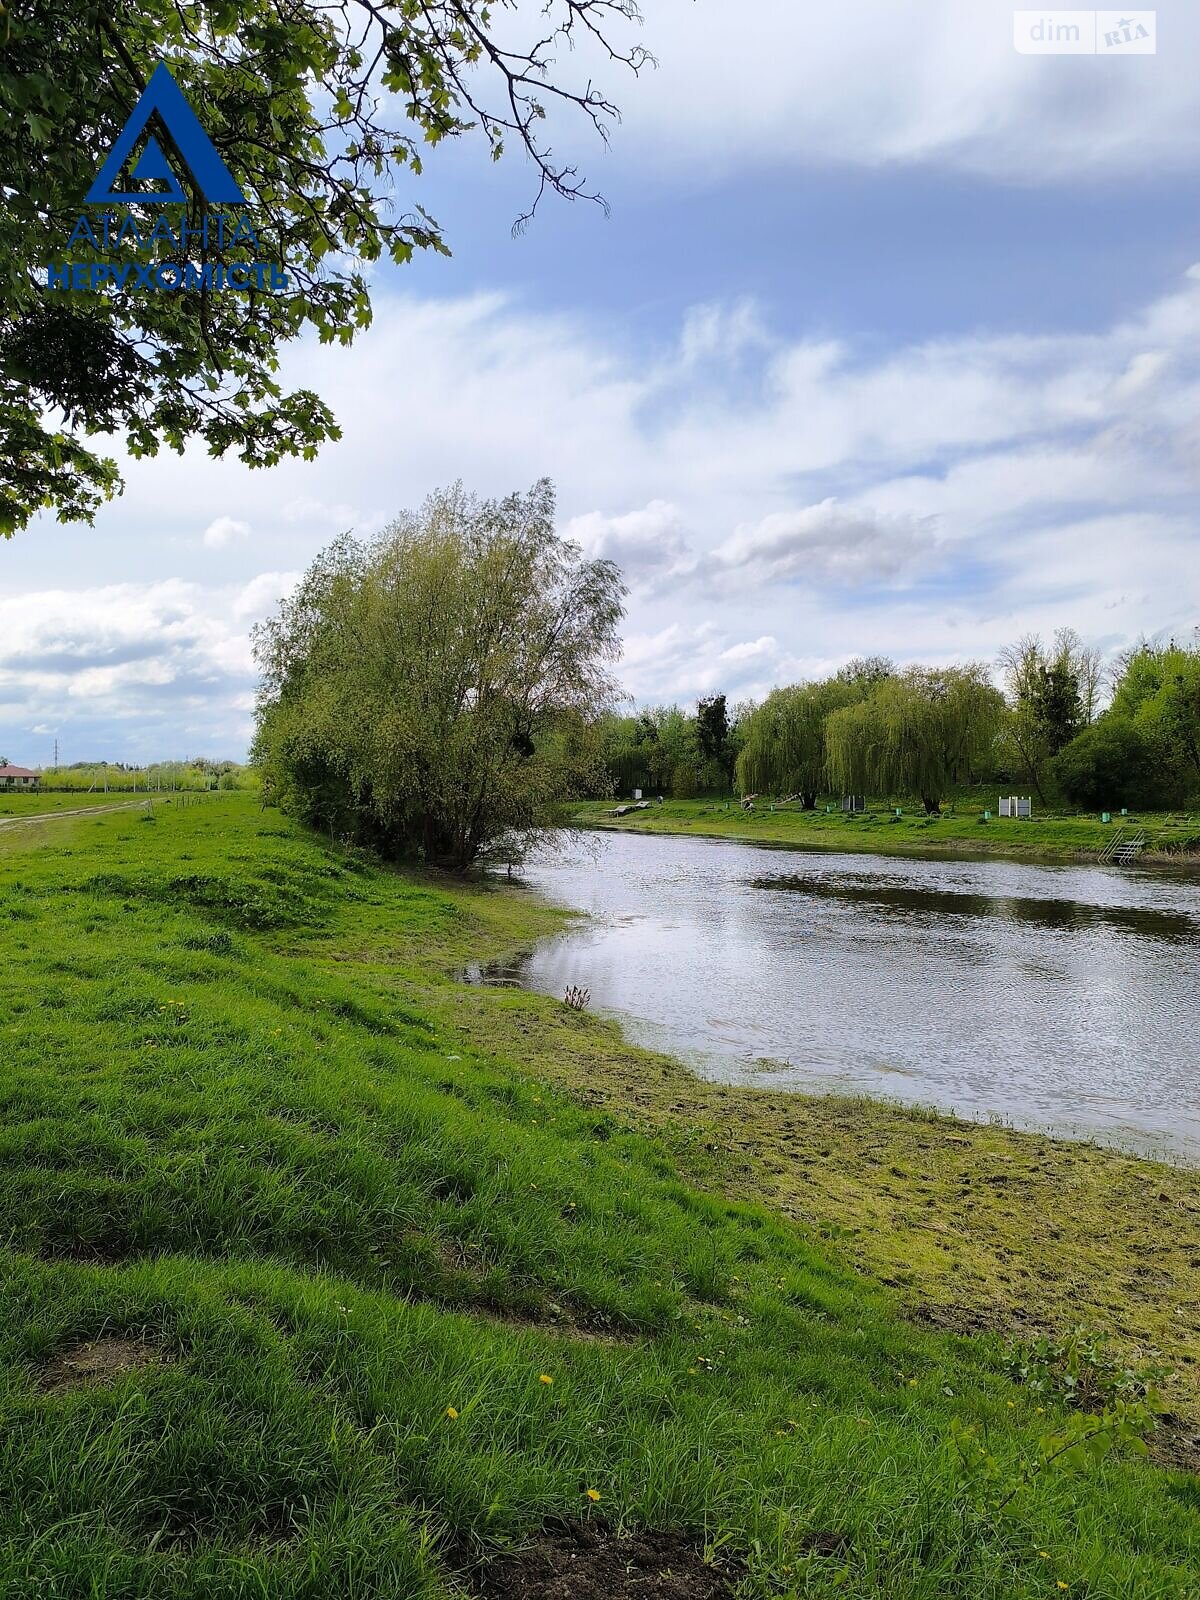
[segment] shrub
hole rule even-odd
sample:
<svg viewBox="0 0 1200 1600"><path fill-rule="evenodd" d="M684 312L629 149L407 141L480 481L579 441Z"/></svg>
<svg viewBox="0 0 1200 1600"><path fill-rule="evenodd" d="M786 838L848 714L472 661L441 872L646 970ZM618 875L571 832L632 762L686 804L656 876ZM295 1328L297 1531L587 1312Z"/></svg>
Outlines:
<svg viewBox="0 0 1200 1600"><path fill-rule="evenodd" d="M1164 800L1161 768L1153 742L1137 725L1127 719L1110 713L1085 729L1065 746L1054 761L1054 774L1059 785L1071 803L1094 809L1124 805L1148 807Z"/></svg>
<svg viewBox="0 0 1200 1600"><path fill-rule="evenodd" d="M672 773L671 791L674 798L679 799L690 799L695 797L698 791L697 775L694 766L688 763L678 763Z"/></svg>

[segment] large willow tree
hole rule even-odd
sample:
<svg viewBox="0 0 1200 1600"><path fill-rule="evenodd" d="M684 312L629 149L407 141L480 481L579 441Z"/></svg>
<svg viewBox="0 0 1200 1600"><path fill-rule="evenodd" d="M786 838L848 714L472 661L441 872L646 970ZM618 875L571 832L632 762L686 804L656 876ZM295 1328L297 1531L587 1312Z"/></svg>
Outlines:
<svg viewBox="0 0 1200 1600"><path fill-rule="evenodd" d="M1005 711L1004 700L981 663L958 668L913 668L880 682L865 700L832 713L825 726L830 780L847 792L918 795L930 814L938 811L941 799L957 782L968 781L992 750Z"/></svg>
<svg viewBox="0 0 1200 1600"><path fill-rule="evenodd" d="M800 796L806 809L811 809L826 782L827 760L825 729L830 713L861 700L863 689L847 677L775 689L748 719L745 742L736 762L739 791Z"/></svg>
<svg viewBox="0 0 1200 1600"><path fill-rule="evenodd" d="M618 652L624 588L614 563L588 560L555 533L553 487L546 481L501 501L475 499L459 487L432 497L418 513L405 515L370 544L345 536L323 552L276 617L256 632L256 654L264 675L255 752L271 793L305 820L393 855L458 869L492 858L515 859L537 833L556 822L559 802L600 782L603 761L590 725L616 694L609 667Z"/></svg>

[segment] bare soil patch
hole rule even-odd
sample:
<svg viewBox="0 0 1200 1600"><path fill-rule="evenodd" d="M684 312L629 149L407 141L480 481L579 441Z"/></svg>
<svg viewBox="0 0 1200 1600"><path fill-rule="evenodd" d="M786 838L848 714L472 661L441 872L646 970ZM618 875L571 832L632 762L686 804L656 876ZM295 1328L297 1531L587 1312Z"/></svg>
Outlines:
<svg viewBox="0 0 1200 1600"><path fill-rule="evenodd" d="M1056 1329L1050 1322L1025 1315L1001 1303L974 1305L928 1302L909 1302L903 1306L904 1315L917 1324L964 1337L976 1337L992 1334L1008 1339L1015 1338L1030 1340L1043 1336L1052 1337Z"/></svg>
<svg viewBox="0 0 1200 1600"><path fill-rule="evenodd" d="M639 1337L631 1331L573 1321L568 1316L556 1317L551 1311L544 1319L476 1304L454 1306L455 1310L494 1324L532 1333L555 1335L581 1343L606 1346L633 1345Z"/></svg>
<svg viewBox="0 0 1200 1600"><path fill-rule="evenodd" d="M1159 1426L1147 1441L1151 1460L1170 1469L1200 1475L1200 1425L1195 1420L1175 1414L1169 1414L1159 1418Z"/></svg>
<svg viewBox="0 0 1200 1600"><path fill-rule="evenodd" d="M473 1592L487 1600L731 1600L738 1571L731 1563L707 1565L695 1543L681 1533L649 1530L621 1537L600 1522L551 1524L524 1550L495 1557L474 1577Z"/></svg>
<svg viewBox="0 0 1200 1600"><path fill-rule="evenodd" d="M41 1370L38 1383L45 1392L65 1392L84 1386L111 1383L125 1373L163 1360L165 1356L159 1348L143 1340L107 1336L78 1344L54 1356Z"/></svg>

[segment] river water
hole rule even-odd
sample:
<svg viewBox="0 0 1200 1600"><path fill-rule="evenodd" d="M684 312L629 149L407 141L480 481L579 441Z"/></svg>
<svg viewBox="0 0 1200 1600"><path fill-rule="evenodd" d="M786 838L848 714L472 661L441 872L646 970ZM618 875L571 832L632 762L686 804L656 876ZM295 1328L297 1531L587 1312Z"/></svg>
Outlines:
<svg viewBox="0 0 1200 1600"><path fill-rule="evenodd" d="M708 1078L775 1088L871 1094L1158 1153L1200 1160L1200 874L988 860L905 859L767 848L726 840L601 833L571 836L561 851L530 863L523 878L553 900L589 916L497 977L560 996L569 983L590 989L592 1008L617 1018L634 1041L679 1056Z"/></svg>

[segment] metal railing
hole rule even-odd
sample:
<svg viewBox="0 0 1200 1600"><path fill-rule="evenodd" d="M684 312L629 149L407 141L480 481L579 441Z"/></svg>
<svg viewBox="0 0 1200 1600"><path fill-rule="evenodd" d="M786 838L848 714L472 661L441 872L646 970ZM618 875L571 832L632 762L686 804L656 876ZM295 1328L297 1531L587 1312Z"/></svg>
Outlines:
<svg viewBox="0 0 1200 1600"><path fill-rule="evenodd" d="M1144 830L1140 829L1130 835L1129 830L1122 828L1112 837L1099 858L1101 862L1114 862L1124 865L1136 859L1147 842Z"/></svg>

